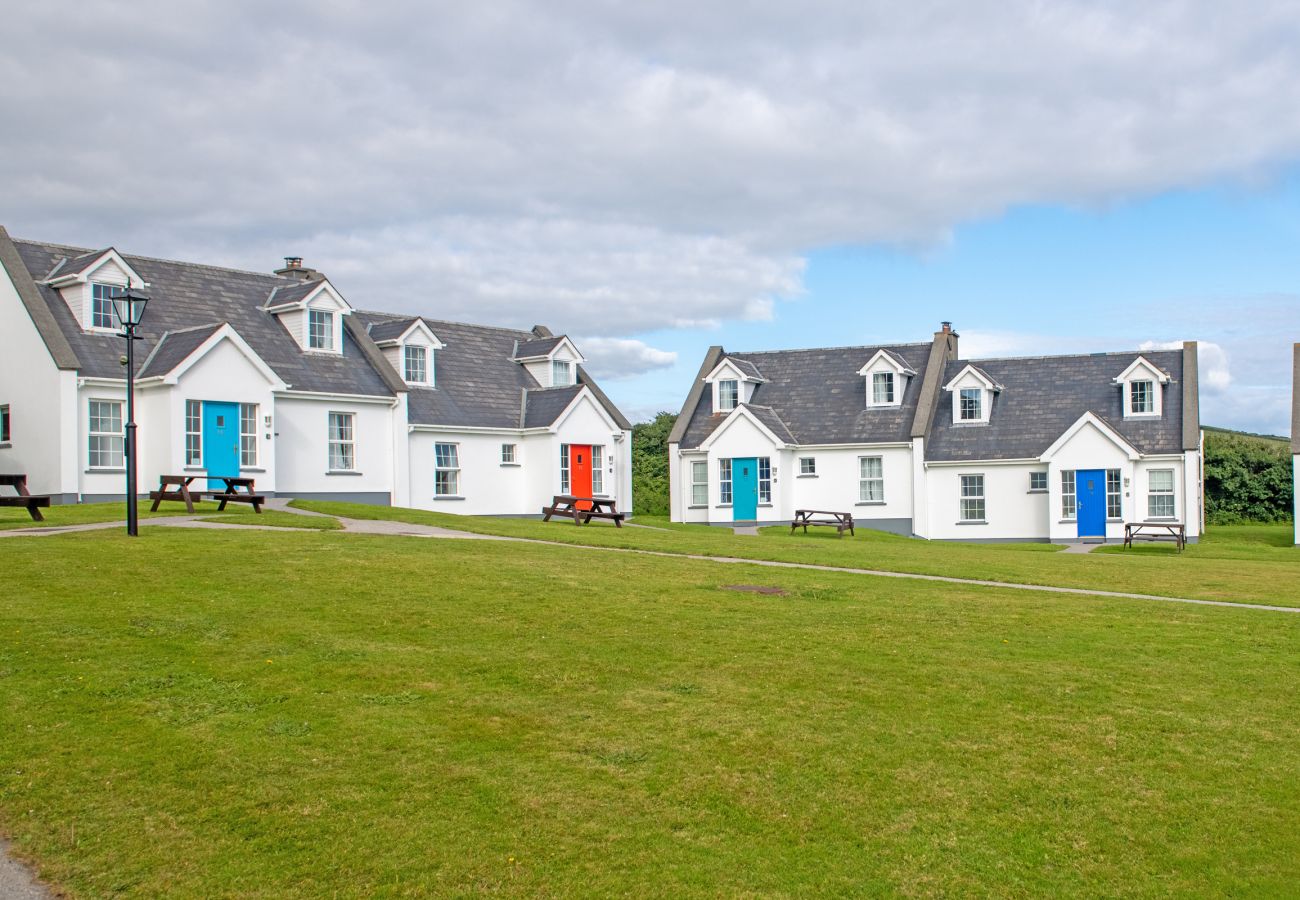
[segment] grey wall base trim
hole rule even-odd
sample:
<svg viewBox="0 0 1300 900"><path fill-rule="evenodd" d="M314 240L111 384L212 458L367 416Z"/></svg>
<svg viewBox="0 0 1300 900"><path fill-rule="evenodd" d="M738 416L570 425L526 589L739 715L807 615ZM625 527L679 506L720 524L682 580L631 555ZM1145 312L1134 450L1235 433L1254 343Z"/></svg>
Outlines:
<svg viewBox="0 0 1300 900"><path fill-rule="evenodd" d="M855 516L855 529L863 529L876 530L909 537L913 535L913 518L860 518Z"/></svg>
<svg viewBox="0 0 1300 900"><path fill-rule="evenodd" d="M391 506L391 494L387 492L352 492L348 491L328 492L287 492L277 492L276 496L307 500L345 502L384 506Z"/></svg>

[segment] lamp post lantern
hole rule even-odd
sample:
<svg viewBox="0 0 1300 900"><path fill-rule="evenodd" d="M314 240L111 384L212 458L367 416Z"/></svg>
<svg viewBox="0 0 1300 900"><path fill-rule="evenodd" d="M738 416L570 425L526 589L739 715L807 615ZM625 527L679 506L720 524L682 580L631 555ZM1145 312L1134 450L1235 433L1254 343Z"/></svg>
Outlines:
<svg viewBox="0 0 1300 900"><path fill-rule="evenodd" d="M119 334L127 340L127 421L125 427L127 534L138 537L136 424L134 418L134 343L141 339L135 332L140 323L149 298L143 291L133 288L128 281L127 288L112 298L114 314L124 330Z"/></svg>

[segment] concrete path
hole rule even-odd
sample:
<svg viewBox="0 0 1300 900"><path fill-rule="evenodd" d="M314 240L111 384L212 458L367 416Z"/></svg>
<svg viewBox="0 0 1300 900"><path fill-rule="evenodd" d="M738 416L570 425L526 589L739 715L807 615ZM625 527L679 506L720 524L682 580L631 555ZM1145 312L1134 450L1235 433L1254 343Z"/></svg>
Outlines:
<svg viewBox="0 0 1300 900"><path fill-rule="evenodd" d="M16 860L10 855L8 843L0 839L0 900L46 900L53 896L49 890L37 880L29 868L24 864Z"/></svg>
<svg viewBox="0 0 1300 900"><path fill-rule="evenodd" d="M1061 552L1068 554L1086 554L1105 544L1095 543L1072 542L1064 544L1064 548Z"/></svg>

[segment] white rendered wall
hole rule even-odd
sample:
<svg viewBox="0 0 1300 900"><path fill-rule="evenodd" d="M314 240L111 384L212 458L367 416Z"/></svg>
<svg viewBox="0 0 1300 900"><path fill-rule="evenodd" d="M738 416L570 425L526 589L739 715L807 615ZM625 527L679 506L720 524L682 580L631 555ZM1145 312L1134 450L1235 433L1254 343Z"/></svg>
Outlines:
<svg viewBox="0 0 1300 900"><path fill-rule="evenodd" d="M393 425L394 405L390 402L367 402L345 399L307 397L289 394L278 394L275 402L273 446L277 493L288 495L332 493L341 494L391 495L393 490ZM330 412L354 413L355 472L348 474L329 474L328 425Z"/></svg>
<svg viewBox="0 0 1300 900"><path fill-rule="evenodd" d="M929 530L928 537L939 540L1045 540L1048 536L1048 494L1029 492L1029 472L1043 470L1043 464L1035 462L1006 463L974 462L957 465L931 464L926 468ZM982 474L984 478L986 524L960 524L960 475Z"/></svg>
<svg viewBox="0 0 1300 900"><path fill-rule="evenodd" d="M65 467L61 445L67 436L63 428L67 423L61 414L62 374L73 379L73 373L61 373L56 366L6 271L0 265L0 333L6 340L0 356L0 404L10 405L11 440L7 446L0 445L0 473L27 474L31 493L71 494L76 492L76 480L71 467Z"/></svg>
<svg viewBox="0 0 1300 900"><path fill-rule="evenodd" d="M864 447L826 449L802 448L791 454L791 462L788 472L793 488L791 505L779 518L792 517L795 509L816 509L849 512L867 528L873 519L911 519L913 510L912 489L912 452L910 447ZM859 457L881 457L884 482L884 502L867 504L860 501ZM815 458L817 473L815 477L800 475L800 458Z"/></svg>
<svg viewBox="0 0 1300 900"><path fill-rule="evenodd" d="M100 496L111 495L121 496L125 491L124 467L91 469L89 465L89 400L119 401L122 405L122 419L124 431L127 418L125 382L119 384L101 385L93 383L80 385L75 405L77 428L74 444L77 450L79 486L77 492L82 495ZM147 485L146 477L142 474L138 485ZM141 419L141 410L137 408L137 424ZM143 474L146 470L142 464L139 470Z"/></svg>
<svg viewBox="0 0 1300 900"><path fill-rule="evenodd" d="M1293 486L1295 535L1295 544L1300 545L1300 453L1293 456Z"/></svg>
<svg viewBox="0 0 1300 900"><path fill-rule="evenodd" d="M1107 540L1123 540L1123 522L1133 520L1136 515L1134 474L1135 466L1125 451L1093 424L1088 423L1078 430L1050 459L1048 480L1050 503L1050 539L1054 542L1078 541L1077 518L1066 520L1062 518L1061 471L1119 469L1121 474L1122 498L1122 516L1117 519L1107 518L1106 535ZM1145 494L1140 508L1145 511Z"/></svg>

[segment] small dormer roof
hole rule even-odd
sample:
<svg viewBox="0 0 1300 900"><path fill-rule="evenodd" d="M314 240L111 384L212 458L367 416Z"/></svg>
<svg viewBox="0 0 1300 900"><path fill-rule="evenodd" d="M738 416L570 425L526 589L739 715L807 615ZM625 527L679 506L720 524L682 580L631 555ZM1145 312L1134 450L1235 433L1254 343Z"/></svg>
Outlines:
<svg viewBox="0 0 1300 900"><path fill-rule="evenodd" d="M1114 384L1122 384L1130 380L1135 373L1144 368L1154 375L1159 383L1164 384L1170 382L1170 376L1166 371L1150 362L1145 357L1138 355L1114 380Z"/></svg>
<svg viewBox="0 0 1300 900"><path fill-rule="evenodd" d="M371 324L368 329L369 335L376 345L382 348L396 346L408 343L413 334L422 334L434 349L442 349L445 345L420 317L407 318Z"/></svg>
<svg viewBox="0 0 1300 900"><path fill-rule="evenodd" d="M956 389L957 384L965 378L968 373L973 375L987 389L996 393L1003 391L1003 386L997 382L982 369L972 364L967 364L944 386L944 390L950 392Z"/></svg>
<svg viewBox="0 0 1300 900"><path fill-rule="evenodd" d="M90 281L95 272L103 266L110 263L116 265L126 276L130 282L143 286L147 286L144 279L131 267L115 248L110 247L103 250L87 253L71 258L64 258L55 264L44 282L55 288Z"/></svg>
<svg viewBox="0 0 1300 900"><path fill-rule="evenodd" d="M354 310L351 306L326 278L316 280L277 285L269 294L263 308L267 311L275 313L296 309L304 309L323 298L338 311L348 315Z"/></svg>
<svg viewBox="0 0 1300 900"><path fill-rule="evenodd" d="M728 367L742 380L755 383L767 382L757 367L752 361L734 357L725 357L705 376L704 381L711 382L718 380Z"/></svg>
<svg viewBox="0 0 1300 900"><path fill-rule="evenodd" d="M538 361L553 358L560 348L566 347L578 363L585 362L584 358L570 338L565 335L561 335L517 342L512 357L513 361L518 362Z"/></svg>
<svg viewBox="0 0 1300 900"><path fill-rule="evenodd" d="M908 376L916 376L916 372L902 356L886 348L882 348L876 352L858 372L859 376L865 376L879 360L884 359L900 374Z"/></svg>

